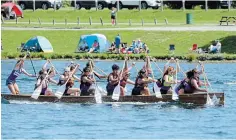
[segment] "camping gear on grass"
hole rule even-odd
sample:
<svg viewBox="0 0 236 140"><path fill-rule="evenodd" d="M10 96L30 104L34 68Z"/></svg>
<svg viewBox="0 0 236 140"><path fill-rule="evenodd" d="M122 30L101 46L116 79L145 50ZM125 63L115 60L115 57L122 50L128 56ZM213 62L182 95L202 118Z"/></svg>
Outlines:
<svg viewBox="0 0 236 140"><path fill-rule="evenodd" d="M9 19L14 19L18 17L19 17L23 18L23 12L20 6L15 4L16 3L12 3L8 2L1 5L1 14L4 18Z"/></svg>
<svg viewBox="0 0 236 140"><path fill-rule="evenodd" d="M49 41L49 40L42 36L37 36L35 37L34 37L28 40L23 47L21 51L24 52L22 51L38 52L50 53L53 52L53 48L50 42Z"/></svg>
<svg viewBox="0 0 236 140"><path fill-rule="evenodd" d="M85 44L86 43L88 48L86 49L89 50L92 48L92 47L95 40L97 40L97 41L99 44L99 50L98 48L97 52L102 53L102 52L106 52L108 51L111 44L110 43L107 39L105 35L101 34L92 34L90 35L82 35L80 38L80 40L77 46L76 51L77 52L81 52L80 50L81 44Z"/></svg>

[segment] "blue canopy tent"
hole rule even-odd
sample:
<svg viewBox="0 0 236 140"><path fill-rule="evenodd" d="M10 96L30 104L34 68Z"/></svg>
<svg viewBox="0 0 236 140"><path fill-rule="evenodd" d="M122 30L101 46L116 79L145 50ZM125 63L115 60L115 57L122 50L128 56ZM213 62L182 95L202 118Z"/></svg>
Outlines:
<svg viewBox="0 0 236 140"><path fill-rule="evenodd" d="M88 51L91 47L92 49L92 46L95 40L97 40L99 44L99 49L98 51L99 53L108 51L109 47L110 47L110 43L107 39L106 36L105 36L102 34L93 34L89 35L83 35L81 36L77 47L76 52L80 52L81 43L82 45L84 41L86 41L88 49Z"/></svg>
<svg viewBox="0 0 236 140"><path fill-rule="evenodd" d="M22 49L22 51L40 52L50 53L53 52L53 48L50 42L49 41L49 40L42 36L38 36L34 37L28 40L25 44Z"/></svg>

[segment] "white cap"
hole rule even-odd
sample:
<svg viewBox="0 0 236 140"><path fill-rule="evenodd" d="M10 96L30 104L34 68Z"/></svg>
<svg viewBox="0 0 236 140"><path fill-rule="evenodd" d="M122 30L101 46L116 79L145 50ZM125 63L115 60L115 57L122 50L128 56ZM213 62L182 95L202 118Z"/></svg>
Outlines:
<svg viewBox="0 0 236 140"><path fill-rule="evenodd" d="M67 67L63 70L66 72L66 71L70 71L70 69L71 68Z"/></svg>

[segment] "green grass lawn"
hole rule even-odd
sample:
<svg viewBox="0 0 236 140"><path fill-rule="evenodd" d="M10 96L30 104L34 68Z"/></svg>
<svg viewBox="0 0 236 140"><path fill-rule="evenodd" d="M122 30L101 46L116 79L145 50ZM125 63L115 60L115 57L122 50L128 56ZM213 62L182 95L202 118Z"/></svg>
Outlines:
<svg viewBox="0 0 236 140"><path fill-rule="evenodd" d="M106 35L109 40L113 41L115 36L119 33L122 38L122 42L126 42L131 45L132 40L136 39L140 39L147 44L150 49L151 55L166 55L170 44L175 44L176 48L175 55L184 55L188 53L188 49L191 48L194 43L198 44L199 47L208 47L213 40L220 39L222 44L222 52L228 53L232 53L236 54L236 42L235 44L236 36L236 32L218 32L214 31L200 32L170 32L148 31L6 31L2 30L2 41L5 53L6 52L13 53L17 51L17 47L19 46L21 42L25 42L32 37L37 35L44 36L49 39L54 49L54 53L73 53L75 50L81 35L88 34L96 33L100 33Z"/></svg>
<svg viewBox="0 0 236 140"><path fill-rule="evenodd" d="M206 11L202 10L188 10L184 11L180 10L165 10L162 12L159 10L144 10L140 11L136 10L120 10L118 13L118 19L117 17L118 22L123 22L127 23L130 18L134 24L134 22L139 23L141 23L141 19L142 19L147 23L154 23L154 18L156 18L159 23L164 23L164 19L167 18L170 24L171 23L176 23L185 24L186 22L186 13L192 13L193 17L193 23L203 24L203 23L207 24L208 23L215 23L215 24L219 23L221 16L236 16L236 10L227 11L226 9L222 10L210 10ZM38 18L40 18L42 23L43 22L52 22L53 18L57 22L64 22L66 17L68 22L77 22L77 18L80 17L80 22L89 22L89 17L93 18L92 19L92 22L100 22L100 17L102 18L104 22L109 23L110 23L110 10L94 11L96 10L60 10L54 11L52 9L48 10L37 10L34 12L31 10L25 10L24 13L24 18L18 20L21 21L28 22L30 18L31 22L38 22Z"/></svg>

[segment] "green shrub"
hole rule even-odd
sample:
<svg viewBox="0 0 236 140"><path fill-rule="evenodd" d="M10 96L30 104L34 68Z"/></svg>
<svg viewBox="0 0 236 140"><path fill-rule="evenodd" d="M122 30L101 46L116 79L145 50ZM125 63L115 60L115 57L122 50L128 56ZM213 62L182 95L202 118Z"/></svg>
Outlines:
<svg viewBox="0 0 236 140"><path fill-rule="evenodd" d="M76 54L75 57L77 59L82 59L83 58L81 54Z"/></svg>
<svg viewBox="0 0 236 140"><path fill-rule="evenodd" d="M53 53L52 55L51 53L51 59L62 59L64 57L62 55L57 53Z"/></svg>
<svg viewBox="0 0 236 140"><path fill-rule="evenodd" d="M188 55L186 59L190 62L193 62L191 61L196 60L196 55L195 54L191 54L189 55Z"/></svg>
<svg viewBox="0 0 236 140"><path fill-rule="evenodd" d="M72 59L74 57L70 54L64 54L63 58L68 59Z"/></svg>
<svg viewBox="0 0 236 140"><path fill-rule="evenodd" d="M14 53L9 53L7 56L8 59L14 59L18 57L18 55Z"/></svg>

